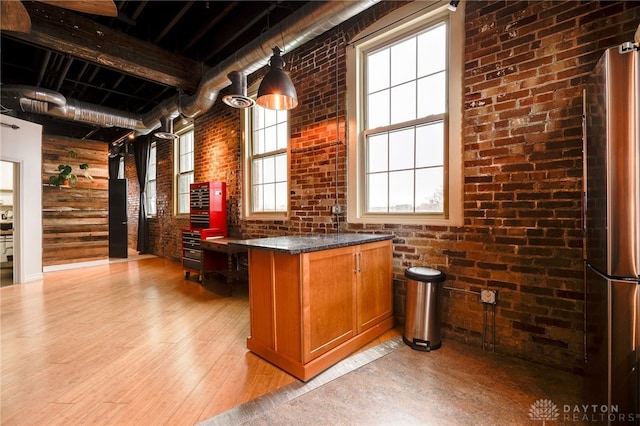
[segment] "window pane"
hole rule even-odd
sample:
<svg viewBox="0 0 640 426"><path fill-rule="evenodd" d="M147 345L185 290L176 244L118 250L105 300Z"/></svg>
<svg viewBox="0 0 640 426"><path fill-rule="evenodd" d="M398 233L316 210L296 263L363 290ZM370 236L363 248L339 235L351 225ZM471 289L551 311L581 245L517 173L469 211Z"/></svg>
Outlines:
<svg viewBox="0 0 640 426"><path fill-rule="evenodd" d="M388 170L388 134L386 133L370 136L367 139L366 155L367 157L367 173L373 173Z"/></svg>
<svg viewBox="0 0 640 426"><path fill-rule="evenodd" d="M417 92L418 100L418 117L425 117L431 115L446 113L446 85L445 71L425 78L418 80L418 88Z"/></svg>
<svg viewBox="0 0 640 426"><path fill-rule="evenodd" d="M156 166L155 162L151 162L150 160L147 171L147 175L149 179L155 179L156 171ZM151 156L152 158L156 156L152 153Z"/></svg>
<svg viewBox="0 0 640 426"><path fill-rule="evenodd" d="M156 215L156 160L157 146L155 142L153 142L150 149L149 161L147 169L147 180L145 184L145 197L146 212L147 216L152 216Z"/></svg>
<svg viewBox="0 0 640 426"><path fill-rule="evenodd" d="M258 130L254 130L253 135L253 153L256 154L261 154L265 152L264 143L265 136L264 133L264 129L260 129Z"/></svg>
<svg viewBox="0 0 640 426"><path fill-rule="evenodd" d="M119 160L120 163L118 171L118 179L124 179L124 173L125 165L125 161L123 156L121 156Z"/></svg>
<svg viewBox="0 0 640 426"><path fill-rule="evenodd" d="M286 123L288 119L288 114L287 110L278 110L277 112L276 110L277 116L277 122L280 123Z"/></svg>
<svg viewBox="0 0 640 426"><path fill-rule="evenodd" d="M193 170L194 164L194 156L193 158L194 144L193 131L186 132L188 133L180 135L179 150L180 159L179 164L179 171L180 173Z"/></svg>
<svg viewBox="0 0 640 426"><path fill-rule="evenodd" d="M416 38L413 37L391 47L391 85L397 85L411 80L415 80L416 76Z"/></svg>
<svg viewBox="0 0 640 426"><path fill-rule="evenodd" d="M436 167L434 168L422 169L416 170L416 212L425 212L444 213L444 171L443 167Z"/></svg>
<svg viewBox="0 0 640 426"><path fill-rule="evenodd" d="M262 165L263 170L262 171L262 176L261 183L273 183L275 180L275 164L274 157L267 157L263 158Z"/></svg>
<svg viewBox="0 0 640 426"><path fill-rule="evenodd" d="M282 154L275 156L275 182L285 182L286 184L287 178L287 155Z"/></svg>
<svg viewBox="0 0 640 426"><path fill-rule="evenodd" d="M193 172L180 175L178 179L178 213L180 214L189 213L190 209L190 184L193 183Z"/></svg>
<svg viewBox="0 0 640 426"><path fill-rule="evenodd" d="M145 187L145 191L147 199L147 207L146 212L148 216L155 216L157 212L156 211L156 180L147 183Z"/></svg>
<svg viewBox="0 0 640 426"><path fill-rule="evenodd" d="M180 160L180 172L183 172L193 170L193 162L194 164L193 152L188 152L181 155Z"/></svg>
<svg viewBox="0 0 640 426"><path fill-rule="evenodd" d="M189 186L191 182L192 184L192 174L188 173L179 176L179 192L182 193L189 193Z"/></svg>
<svg viewBox="0 0 640 426"><path fill-rule="evenodd" d="M277 122L277 111L260 107L264 112L265 121L264 122L264 126L266 127L275 125Z"/></svg>
<svg viewBox="0 0 640 426"><path fill-rule="evenodd" d="M252 187L252 202L253 210L256 211L263 211L264 209L262 201L263 200L262 191L262 187L261 185L257 185Z"/></svg>
<svg viewBox="0 0 640 426"><path fill-rule="evenodd" d="M189 194L179 194L178 201L179 199L179 205L178 207L179 209L178 213L184 214L189 212Z"/></svg>
<svg viewBox="0 0 640 426"><path fill-rule="evenodd" d="M366 203L368 212L388 212L388 188L387 173L367 174L367 190Z"/></svg>
<svg viewBox="0 0 640 426"><path fill-rule="evenodd" d="M414 168L414 127L404 130L392 132L390 134L389 170L395 170L410 169Z"/></svg>
<svg viewBox="0 0 640 426"><path fill-rule="evenodd" d="M389 211L394 212L413 212L414 180L413 176L414 174L413 170L406 171L394 172L389 173Z"/></svg>
<svg viewBox="0 0 640 426"><path fill-rule="evenodd" d="M418 77L422 77L445 69L446 65L446 54L447 50L446 37L446 25L442 24L437 27L426 32L418 36Z"/></svg>
<svg viewBox="0 0 640 426"><path fill-rule="evenodd" d="M385 49L381 51L367 56L367 70L368 94L390 87L389 78L390 69L389 60L389 49Z"/></svg>
<svg viewBox="0 0 640 426"><path fill-rule="evenodd" d="M255 105L252 109L253 123L253 128L256 129L261 129L265 127L264 114L265 109L259 106L259 105Z"/></svg>
<svg viewBox="0 0 640 426"><path fill-rule="evenodd" d="M275 201L276 211L287 211L287 199L288 201L287 192L287 182L280 182L275 185Z"/></svg>
<svg viewBox="0 0 640 426"><path fill-rule="evenodd" d="M269 152L275 150L277 146L277 130L276 126L271 126L266 128L265 129L265 141L264 152Z"/></svg>
<svg viewBox="0 0 640 426"><path fill-rule="evenodd" d="M410 82L396 87L391 88L391 124L395 124L416 119L416 98L415 81Z"/></svg>
<svg viewBox="0 0 640 426"><path fill-rule="evenodd" d="M275 184L270 183L262 185L263 199L263 211L275 211Z"/></svg>
<svg viewBox="0 0 640 426"><path fill-rule="evenodd" d="M262 159L253 159L252 164L252 184L258 184L262 182L263 180L263 173L262 171L263 167L262 163Z"/></svg>
<svg viewBox="0 0 640 426"><path fill-rule="evenodd" d="M368 108L367 129L373 129L381 126L385 126L389 124L389 90L386 90L369 95L367 102Z"/></svg>
<svg viewBox="0 0 640 426"><path fill-rule="evenodd" d="M417 127L416 132L416 167L421 167L440 166L444 164L444 126L442 121Z"/></svg>
<svg viewBox="0 0 640 426"><path fill-rule="evenodd" d="M286 122L278 124L277 129L277 145L276 149L286 149L287 145L288 138L287 129L287 123Z"/></svg>
<svg viewBox="0 0 640 426"><path fill-rule="evenodd" d="M193 181L194 157L194 136L193 129L180 135L176 145L177 151L177 169L176 171L177 177L176 206L178 214L187 214L190 210L189 200L190 196L189 191L189 186Z"/></svg>
<svg viewBox="0 0 640 426"><path fill-rule="evenodd" d="M147 170L147 179L150 180L155 180L156 178L156 151L157 153L155 141L151 146L150 151L149 162Z"/></svg>

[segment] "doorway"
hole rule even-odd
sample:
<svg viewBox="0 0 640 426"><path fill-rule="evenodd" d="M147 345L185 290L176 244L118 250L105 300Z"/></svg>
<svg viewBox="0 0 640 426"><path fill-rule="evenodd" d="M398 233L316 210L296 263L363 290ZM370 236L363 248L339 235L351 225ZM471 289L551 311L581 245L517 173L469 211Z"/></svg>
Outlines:
<svg viewBox="0 0 640 426"><path fill-rule="evenodd" d="M14 255L13 251L14 245L14 226L15 194L16 190L15 185L16 179L15 179L17 167L15 163L7 161L0 161L0 287L2 287L14 284Z"/></svg>

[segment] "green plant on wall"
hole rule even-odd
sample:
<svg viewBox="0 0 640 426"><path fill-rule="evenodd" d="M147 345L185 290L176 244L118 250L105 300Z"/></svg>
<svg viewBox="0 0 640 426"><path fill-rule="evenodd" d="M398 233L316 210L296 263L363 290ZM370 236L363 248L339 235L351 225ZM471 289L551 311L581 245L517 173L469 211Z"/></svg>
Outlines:
<svg viewBox="0 0 640 426"><path fill-rule="evenodd" d="M78 179L77 175L73 172L73 168L70 164L74 158L78 157L77 151L72 150L68 150L69 160L67 164L58 164L58 174L54 175L49 178L49 184L56 186L69 186L77 183ZM93 178L88 171L89 167L88 163L81 163L79 167L83 172L84 177L92 181Z"/></svg>

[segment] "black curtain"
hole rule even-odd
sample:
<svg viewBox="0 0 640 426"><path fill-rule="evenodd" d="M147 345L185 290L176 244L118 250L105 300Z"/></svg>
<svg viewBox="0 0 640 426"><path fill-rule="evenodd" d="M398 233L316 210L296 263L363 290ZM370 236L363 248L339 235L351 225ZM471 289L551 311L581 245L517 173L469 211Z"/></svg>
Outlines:
<svg viewBox="0 0 640 426"><path fill-rule="evenodd" d="M137 237L137 251L142 254L147 253L149 248L149 235L148 222L146 212L145 187L146 183L147 169L149 161L151 144L152 144L152 136L149 135L137 138L133 145L134 149L134 155L138 181L140 189L139 198L138 236Z"/></svg>
<svg viewBox="0 0 640 426"><path fill-rule="evenodd" d="M109 179L117 179L118 177L120 165L120 158L122 158L118 155L114 157L109 157L108 168L109 175Z"/></svg>

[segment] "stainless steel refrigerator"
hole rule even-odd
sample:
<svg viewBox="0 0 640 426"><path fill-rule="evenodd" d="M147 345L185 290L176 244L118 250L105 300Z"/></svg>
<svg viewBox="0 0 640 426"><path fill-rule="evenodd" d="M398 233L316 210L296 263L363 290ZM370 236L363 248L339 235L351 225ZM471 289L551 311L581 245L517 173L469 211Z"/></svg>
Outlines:
<svg viewBox="0 0 640 426"><path fill-rule="evenodd" d="M584 109L585 138L584 145L584 199L585 315L586 403L599 405L598 414L605 408L610 412L607 416L599 417L603 424L640 424L640 222L640 53L635 45L627 44L606 50L594 70L587 85Z"/></svg>

